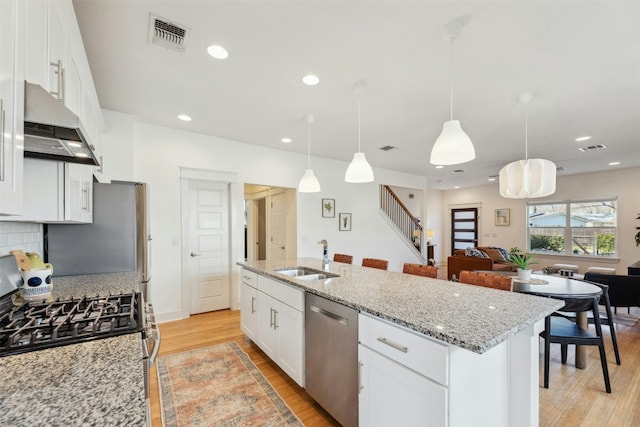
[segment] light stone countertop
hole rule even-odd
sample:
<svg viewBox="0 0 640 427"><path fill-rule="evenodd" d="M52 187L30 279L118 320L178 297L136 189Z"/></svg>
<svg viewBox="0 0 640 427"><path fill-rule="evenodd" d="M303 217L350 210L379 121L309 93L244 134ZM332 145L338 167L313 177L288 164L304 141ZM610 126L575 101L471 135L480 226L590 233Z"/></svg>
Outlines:
<svg viewBox="0 0 640 427"><path fill-rule="evenodd" d="M144 395L144 382L141 334L135 333L10 356L0 357L0 425L16 427L51 426L146 426L146 405ZM110 293L127 293L137 290L136 272L58 277L54 277L53 298L64 298L103 295Z"/></svg>
<svg viewBox="0 0 640 427"><path fill-rule="evenodd" d="M251 271L285 282L294 286L361 311L377 316L439 340L481 354L565 305L562 301L513 292L504 291L358 266L334 262L330 263L328 272L337 274L341 277L315 281L306 281L287 276L273 270L287 267L304 266L322 271L322 260L310 258L301 258L288 260L270 261L240 262L237 264Z"/></svg>

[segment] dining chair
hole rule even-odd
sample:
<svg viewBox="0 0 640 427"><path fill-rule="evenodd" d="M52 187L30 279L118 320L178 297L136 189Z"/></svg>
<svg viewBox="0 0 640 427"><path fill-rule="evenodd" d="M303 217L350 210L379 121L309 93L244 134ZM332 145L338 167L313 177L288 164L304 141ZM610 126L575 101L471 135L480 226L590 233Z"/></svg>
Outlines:
<svg viewBox="0 0 640 427"><path fill-rule="evenodd" d="M334 253L333 260L335 262L339 262L343 263L352 264L353 258L353 256L344 254Z"/></svg>
<svg viewBox="0 0 640 427"><path fill-rule="evenodd" d="M481 273L464 270L460 272L459 282L467 284L492 288L502 290L509 291L513 291L512 277L505 275L498 275L487 273Z"/></svg>
<svg viewBox="0 0 640 427"><path fill-rule="evenodd" d="M609 287L608 285L585 279L590 276L588 272L583 281L597 286L601 288L602 292L599 302L600 305L605 307L605 315L599 314L601 324L608 324L616 361L617 366L621 364L621 361L618 347L616 334L612 314L609 295ZM568 312L563 308L562 310L555 313L560 315L573 321L575 321L575 313ZM595 320L594 320L593 316L588 316L588 322L593 324Z"/></svg>
<svg viewBox="0 0 640 427"><path fill-rule="evenodd" d="M611 394L611 389L599 314L598 302L601 296L594 297L584 297L560 298L565 302L565 306L561 310L571 312L579 312L592 311L596 333L595 335L581 328L571 320L561 316L550 315L545 318L545 330L539 334L545 340L544 349L544 388L549 388L550 343L561 343L561 362L565 365L567 358L567 348L569 344L578 345L598 345L599 351L605 385L606 392Z"/></svg>
<svg viewBox="0 0 640 427"><path fill-rule="evenodd" d="M387 270L388 266L388 261L386 260L371 258L363 258L362 261L362 266L367 267L375 268L385 270Z"/></svg>
<svg viewBox="0 0 640 427"><path fill-rule="evenodd" d="M411 263L404 263L403 268L403 273L421 276L432 278L437 278L438 274L438 268L434 266Z"/></svg>

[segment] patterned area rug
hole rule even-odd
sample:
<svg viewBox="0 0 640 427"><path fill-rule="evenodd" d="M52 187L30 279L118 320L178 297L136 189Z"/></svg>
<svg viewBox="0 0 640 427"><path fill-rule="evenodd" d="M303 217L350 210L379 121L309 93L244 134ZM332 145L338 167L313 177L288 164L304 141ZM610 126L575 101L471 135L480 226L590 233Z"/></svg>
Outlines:
<svg viewBox="0 0 640 427"><path fill-rule="evenodd" d="M302 426L302 424L262 375L250 359L234 341L213 346L158 358L157 367L163 426Z"/></svg>

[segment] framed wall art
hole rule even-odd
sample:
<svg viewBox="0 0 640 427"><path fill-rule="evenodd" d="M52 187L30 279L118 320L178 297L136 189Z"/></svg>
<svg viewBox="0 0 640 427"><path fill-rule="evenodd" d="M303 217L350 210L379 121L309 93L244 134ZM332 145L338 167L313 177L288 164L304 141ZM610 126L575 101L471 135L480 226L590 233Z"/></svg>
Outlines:
<svg viewBox="0 0 640 427"><path fill-rule="evenodd" d="M335 216L335 199L322 199L322 217L329 218L334 218Z"/></svg>
<svg viewBox="0 0 640 427"><path fill-rule="evenodd" d="M496 209L495 212L495 225L498 226L509 226L510 224L510 209L506 208L504 209Z"/></svg>
<svg viewBox="0 0 640 427"><path fill-rule="evenodd" d="M351 231L351 213L339 213L339 231Z"/></svg>

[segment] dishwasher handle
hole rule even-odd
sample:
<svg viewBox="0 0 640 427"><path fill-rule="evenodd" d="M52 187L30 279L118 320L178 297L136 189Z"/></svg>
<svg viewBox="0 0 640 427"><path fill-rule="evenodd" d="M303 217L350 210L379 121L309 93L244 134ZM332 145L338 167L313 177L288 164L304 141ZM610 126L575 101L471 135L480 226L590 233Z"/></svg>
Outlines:
<svg viewBox="0 0 640 427"><path fill-rule="evenodd" d="M318 313L337 321L337 322L342 324L345 326L349 326L349 321L348 319L344 317L324 309L311 304L310 307L311 311Z"/></svg>

